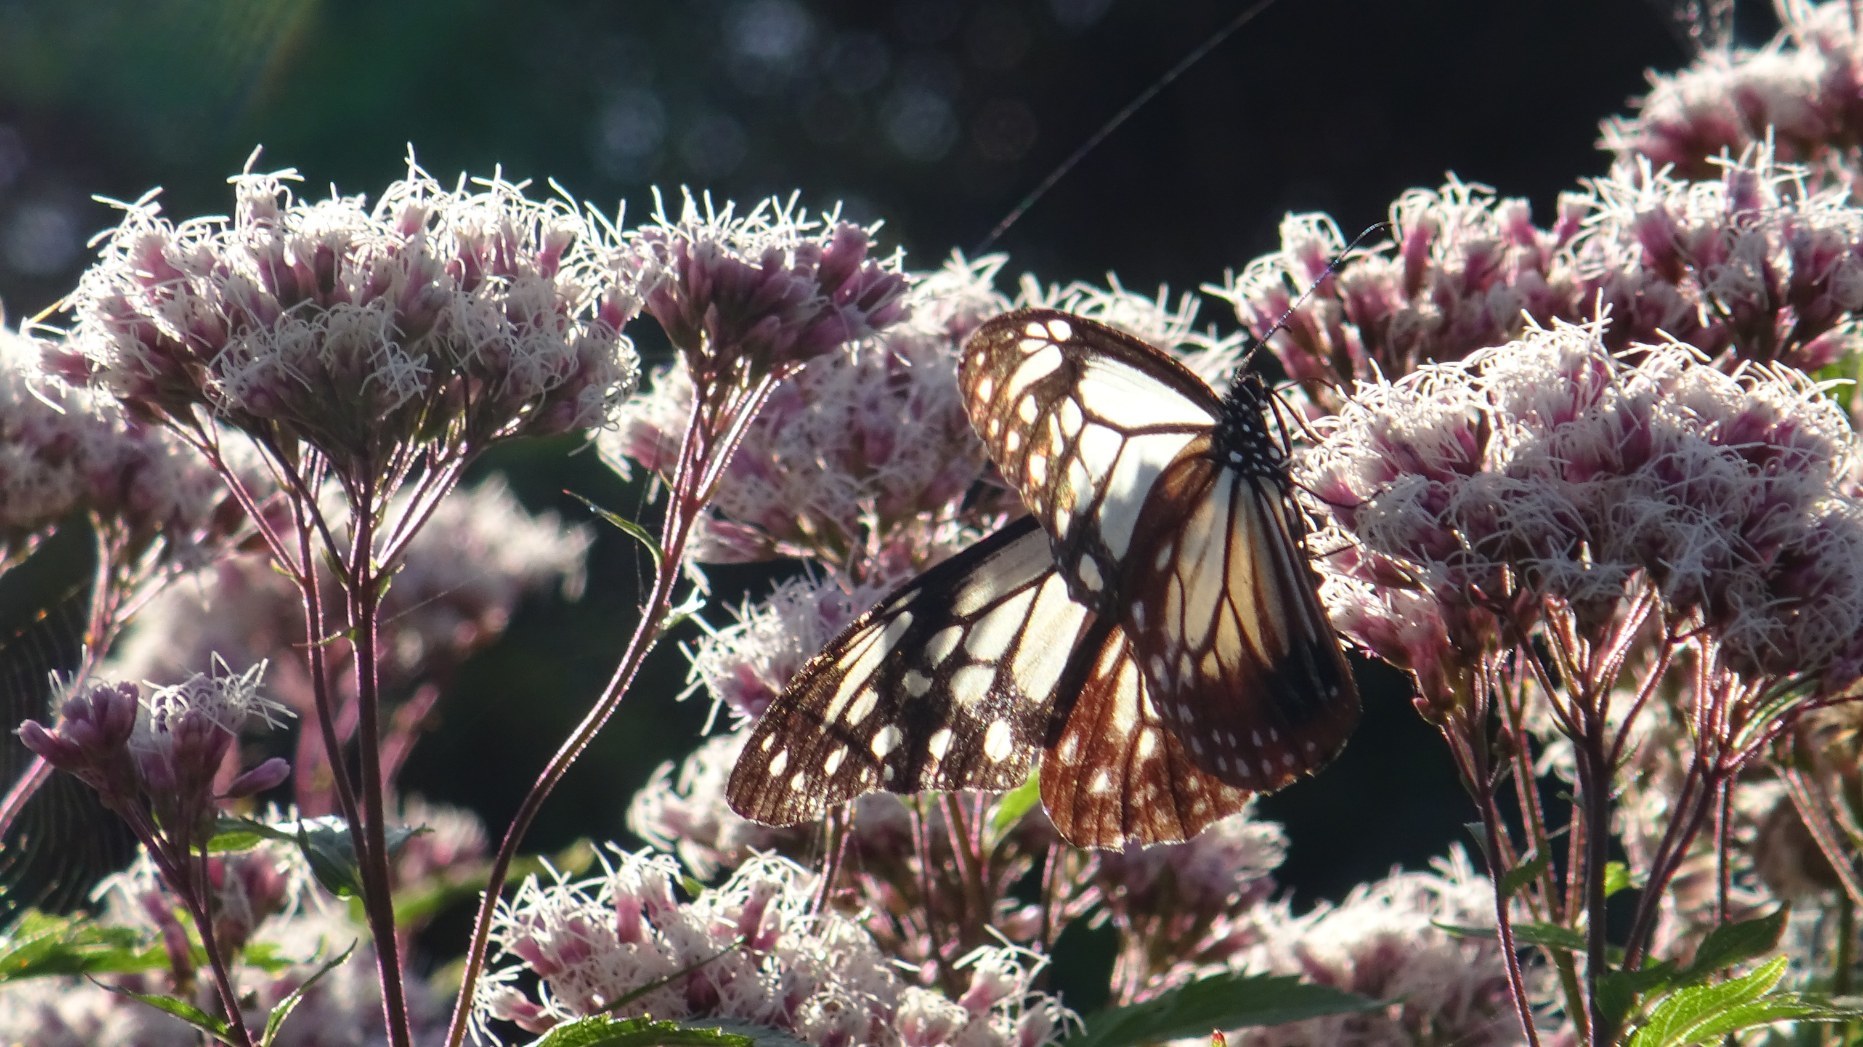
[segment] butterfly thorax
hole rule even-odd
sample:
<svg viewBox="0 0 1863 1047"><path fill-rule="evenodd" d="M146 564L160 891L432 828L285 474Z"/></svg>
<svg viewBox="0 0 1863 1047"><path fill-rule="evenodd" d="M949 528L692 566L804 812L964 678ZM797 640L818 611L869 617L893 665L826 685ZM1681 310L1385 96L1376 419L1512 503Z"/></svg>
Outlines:
<svg viewBox="0 0 1863 1047"><path fill-rule="evenodd" d="M1285 452L1268 429L1265 420L1269 394L1260 377L1252 372L1242 372L1237 378L1224 398L1221 413L1213 430L1211 444L1212 453L1229 468L1253 478L1270 480L1284 494L1289 484Z"/></svg>

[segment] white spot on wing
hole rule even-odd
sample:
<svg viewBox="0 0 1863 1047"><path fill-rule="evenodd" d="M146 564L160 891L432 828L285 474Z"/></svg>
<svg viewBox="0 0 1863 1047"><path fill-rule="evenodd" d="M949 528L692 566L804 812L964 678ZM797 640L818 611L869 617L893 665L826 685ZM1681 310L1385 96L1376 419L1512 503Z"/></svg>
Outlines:
<svg viewBox="0 0 1863 1047"><path fill-rule="evenodd" d="M953 739L953 731L948 727L940 729L930 736L927 745L928 751L934 761L942 761L946 755Z"/></svg>
<svg viewBox="0 0 1863 1047"><path fill-rule="evenodd" d="M768 774L773 778L780 776L788 764L789 753L786 749L776 753L768 765Z"/></svg>
<svg viewBox="0 0 1863 1047"><path fill-rule="evenodd" d="M985 700L996 677L994 669L988 665L968 664L951 675L951 693L959 707L970 707Z"/></svg>
<svg viewBox="0 0 1863 1047"><path fill-rule="evenodd" d="M824 761L823 770L824 775L831 776L837 771L844 761L848 751L846 746L837 746Z"/></svg>
<svg viewBox="0 0 1863 1047"><path fill-rule="evenodd" d="M903 731L895 725L889 724L876 733L872 741L870 747L875 758L884 760L886 756L896 749L904 740Z"/></svg>
<svg viewBox="0 0 1863 1047"><path fill-rule="evenodd" d="M1013 751L1013 732L1008 720L1000 717L991 722L984 735L983 744L984 755L993 762L1001 762L1010 756Z"/></svg>
<svg viewBox="0 0 1863 1047"><path fill-rule="evenodd" d="M942 664L957 647L962 638L962 629L956 625L947 627L932 635L926 643L924 650L927 663L934 666Z"/></svg>

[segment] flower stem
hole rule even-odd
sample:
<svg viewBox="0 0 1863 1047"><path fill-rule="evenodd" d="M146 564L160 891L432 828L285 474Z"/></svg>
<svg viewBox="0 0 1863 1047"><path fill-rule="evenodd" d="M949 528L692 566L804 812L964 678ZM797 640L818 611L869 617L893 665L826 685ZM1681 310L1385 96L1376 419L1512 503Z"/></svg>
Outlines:
<svg viewBox="0 0 1863 1047"><path fill-rule="evenodd" d="M690 533L716 474L740 442L749 422L776 384L777 376L766 376L733 401L712 404L703 389L695 391L668 492L668 505L652 587L644 604L641 618L604 690L544 768L514 814L490 868L487 883L473 927L460 986L444 1043L456 1047L463 1041L478 979L483 973L494 911L521 842L548 796L618 708L645 659L665 629ZM720 439L709 426L723 418Z"/></svg>
<svg viewBox="0 0 1863 1047"><path fill-rule="evenodd" d="M377 636L381 582L372 565L375 514L367 504L355 514L355 530L348 581L359 717L358 740L363 818L360 828L352 823L352 837L358 827L363 838L355 841L364 895L364 907L375 943L386 1026L392 1045L411 1047L412 1037L399 956L386 837L386 784L382 772Z"/></svg>

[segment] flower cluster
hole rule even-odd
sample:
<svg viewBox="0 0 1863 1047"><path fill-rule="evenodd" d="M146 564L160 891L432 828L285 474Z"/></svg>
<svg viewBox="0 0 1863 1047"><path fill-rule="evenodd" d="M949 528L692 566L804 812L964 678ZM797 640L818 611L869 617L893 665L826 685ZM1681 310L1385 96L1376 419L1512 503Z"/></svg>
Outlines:
<svg viewBox="0 0 1863 1047"><path fill-rule="evenodd" d="M1635 363L1607 350L1600 325L1533 329L1517 341L1360 390L1340 414L1319 423L1326 437L1298 470L1332 528L1315 539L1317 546L1350 549L1321 561L1337 623L1367 648L1418 675L1425 693L1441 693L1441 660L1531 632L1548 600L1569 608L1586 623L1604 623L1646 583L1661 601L1665 622L1694 622L1716 640L1724 662L1745 672L1844 683L1858 674L1863 611L1863 518L1846 492L1854 451L1847 418L1815 385L1789 368L1756 366L1725 374L1677 344L1639 347Z"/></svg>
<svg viewBox="0 0 1863 1047"><path fill-rule="evenodd" d="M353 196L302 202L287 188L294 171L236 177L234 215L169 222L151 196L130 205L71 299L76 324L60 355L65 372L98 378L136 411L197 433L209 413L283 450L301 443L320 452L345 475L370 479L418 445L478 447L498 436L559 433L596 425L635 387L636 359L619 328L637 308L626 288L598 277L601 236L572 206L526 199L523 186L496 177L446 190L410 162L407 177L390 185L372 209Z"/></svg>
<svg viewBox="0 0 1863 1047"><path fill-rule="evenodd" d="M103 803L124 816L147 846L158 838L168 840L176 854L206 839L219 799L249 796L281 783L290 770L285 761L271 758L244 772L221 790L214 783L242 730L259 723L277 727L286 709L257 692L263 662L242 673L232 673L219 663L212 674L196 674L174 686L157 688L144 695L139 687L128 683L95 685L65 698L53 727L29 719L17 731L23 744L55 769L71 773L96 790Z"/></svg>
<svg viewBox="0 0 1863 1047"><path fill-rule="evenodd" d="M1478 930L1494 926L1492 885L1459 850L1436 862L1431 872L1394 872L1383 880L1358 886L1339 904L1321 904L1304 915L1294 916L1284 902L1269 904L1258 916L1261 941L1244 960L1249 970L1300 976L1303 980L1394 1003L1383 1009L1230 1033L1229 1042L1254 1047L1302 1047L1306 1045L1426 1043L1509 1046L1520 1042L1521 1031L1509 998L1500 944ZM1476 933L1460 934L1448 928L1471 928Z"/></svg>
<svg viewBox="0 0 1863 1047"><path fill-rule="evenodd" d="M708 195L700 202L687 192L676 220L657 199L656 223L632 234L628 251L620 260L640 290L644 307L697 372L746 367L759 374L806 362L877 333L903 317L905 284L897 257L883 262L869 259L874 230L846 222L831 212L817 222L800 213L796 198L763 200L739 218L732 203L716 209Z"/></svg>
<svg viewBox="0 0 1863 1047"><path fill-rule="evenodd" d="M962 409L955 377L955 348L988 310L964 303L987 292L987 276L960 264L908 293L900 275L887 311L850 318L845 323L878 334L825 346L789 362L795 373L772 390L721 475L697 539L696 558L713 562L760 560L782 555L810 555L844 569L872 564L876 536L914 534L946 524L983 467L982 451ZM696 395L691 354L683 354L619 415L619 431L604 434L597 444L606 459L625 475L630 460L668 477ZM715 229L703 224L681 235L696 238L708 234L726 242L709 248L720 268L746 267L749 250L764 227ZM892 274L896 262L867 262L868 281ZM888 559L924 557L923 549L908 549ZM788 232L790 238L802 237L805 227Z"/></svg>
<svg viewBox="0 0 1863 1047"><path fill-rule="evenodd" d="M1771 151L1759 147L1720 163L1717 175L1696 181L1646 167L1624 170L1561 197L1552 227L1536 227L1525 200L1500 198L1489 188L1450 180L1442 189L1407 192L1390 209L1391 242L1349 252L1335 224L1324 215L1290 216L1282 227L1282 250L1255 260L1216 292L1233 302L1243 323L1263 338L1291 378L1328 410L1337 410L1351 381L1403 376L1427 363L1454 361L1519 336L1530 323L1611 321L1606 334L1613 348L1678 338L1713 356L1786 363L1810 372L1860 348L1849 314L1863 303L1863 218L1839 190L1810 188L1801 169L1776 162ZM1311 287L1313 293L1292 311L1296 295Z"/></svg>
<svg viewBox="0 0 1863 1047"><path fill-rule="evenodd" d="M807 1043L825 1045L1054 1044L1075 1020L1058 1002L1029 988L1035 969L1014 950L993 949L970 958L970 986L956 1001L904 982L888 957L855 922L832 912L809 914L812 876L779 859L752 859L724 884L682 904L675 895L678 869L668 857L616 851L604 859L603 875L580 882L525 882L514 899L500 905L494 936L499 950L517 962L493 972L478 1001L479 1030L486 1033L492 1020L508 1020L535 1032L590 1013L746 1021L787 1031ZM518 987L525 970L541 980L534 1000Z"/></svg>
<svg viewBox="0 0 1863 1047"><path fill-rule="evenodd" d="M1777 4L1786 27L1771 43L1759 49L1708 49L1695 64L1679 73L1652 75L1652 91L1636 103L1636 115L1608 119L1603 124L1601 145L1629 167L1642 160L1685 177L1709 177L1716 156L1741 153L1758 144L1774 143L1784 158L1852 182L1849 152L1863 132L1863 118L1855 103L1859 83L1863 83L1863 54L1854 13L1844 2Z"/></svg>
<svg viewBox="0 0 1863 1047"><path fill-rule="evenodd" d="M217 477L193 450L160 429L131 418L115 401L92 390L67 384L44 366L44 356L56 350L54 342L0 327L0 566L31 551L36 537L48 532L73 512L87 512L101 525L123 532L123 557L129 562L159 543L163 558L195 563L218 549L239 519Z"/></svg>
<svg viewBox="0 0 1863 1047"><path fill-rule="evenodd" d="M295 992L303 994L272 1042L280 1047L325 1047L383 1040L382 1010L373 952L362 929L348 919L342 906L318 901L306 860L294 847L266 841L250 849L207 857L215 936L253 958L237 966L247 1024L262 1028L270 1010ZM210 1013L215 1009L200 975L199 945L181 921L180 907L145 851L130 867L102 884L96 894L104 909L95 920L101 926L138 932L161 944L168 970L99 979L71 976L12 981L0 987L0 1042L54 1045L129 1043L150 1047L196 1047L201 1032L173 1016L114 990L176 994ZM414 983L414 1007L425 1043L438 1038L443 1011L439 994L423 983ZM321 967L354 948L345 960L312 981Z"/></svg>
<svg viewBox="0 0 1863 1047"><path fill-rule="evenodd" d="M1249 948L1261 942L1260 917L1277 886L1271 874L1285 859L1286 834L1278 824L1258 820L1251 809L1218 821L1189 842L1094 855L1088 874L1098 897L1096 905L1084 906L1095 922L1108 921L1120 932L1122 946L1114 974L1114 988L1122 999L1143 999L1209 971L1245 961Z"/></svg>

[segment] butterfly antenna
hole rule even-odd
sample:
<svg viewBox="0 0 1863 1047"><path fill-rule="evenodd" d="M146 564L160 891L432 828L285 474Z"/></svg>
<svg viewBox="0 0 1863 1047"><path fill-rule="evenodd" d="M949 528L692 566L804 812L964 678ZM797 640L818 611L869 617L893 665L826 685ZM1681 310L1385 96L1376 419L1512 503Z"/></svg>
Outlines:
<svg viewBox="0 0 1863 1047"><path fill-rule="evenodd" d="M1389 223L1381 222L1366 228L1351 240L1327 265L1323 273L1307 287L1301 291L1292 303L1259 338L1245 333L1247 347L1239 364L1232 386L1239 386L1249 373L1249 363L1308 301L1314 293L1337 273L1363 243L1372 236L1390 229ZM1289 440L1284 415L1292 413L1295 426L1311 439L1313 435L1297 412L1290 412L1278 396L1269 398L1274 405L1277 425L1281 426L1284 443Z"/></svg>
<svg viewBox="0 0 1863 1047"><path fill-rule="evenodd" d="M1220 30L1189 53L1175 65L1118 111L1056 167L1008 213L971 252L972 257L985 253L1027 212L1087 156L1150 101L1247 24L1273 5L1276 0L1260 0L1237 14Z"/></svg>

